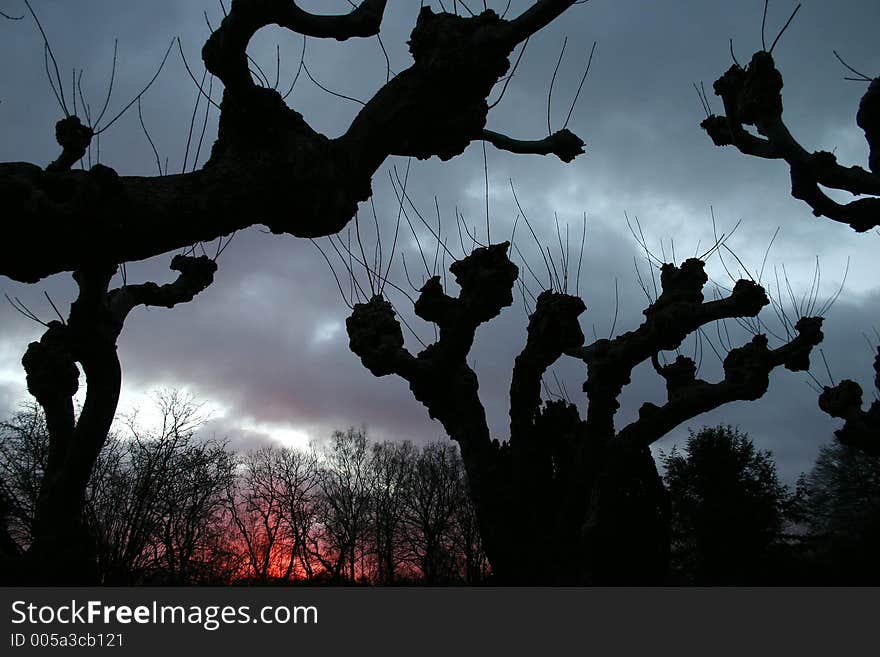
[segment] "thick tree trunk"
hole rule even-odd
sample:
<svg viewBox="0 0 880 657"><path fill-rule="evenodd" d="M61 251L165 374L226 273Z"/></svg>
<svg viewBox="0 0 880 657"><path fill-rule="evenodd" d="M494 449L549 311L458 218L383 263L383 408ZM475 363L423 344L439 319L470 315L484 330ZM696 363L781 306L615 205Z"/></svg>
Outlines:
<svg viewBox="0 0 880 657"><path fill-rule="evenodd" d="M414 356L405 348L402 331L391 305L379 296L355 306L346 324L352 350L375 376L395 374L408 381L414 396L459 444L480 529L495 581L501 584L652 584L663 582L669 552L669 513L666 495L648 447L679 424L730 401L758 399L768 389L770 371L781 365L794 371L808 368L811 349L822 340L821 318L801 318L794 327L798 335L777 349L769 349L766 336L758 334L747 345L731 350L723 361L724 379L714 384L698 378L696 363L683 356L662 367L657 354L679 348L686 337L708 323L726 318L755 316L769 302L763 289L753 281L739 280L728 297L705 302L701 291L707 280L702 260L690 259L678 266L666 263L660 268L662 292L644 312L645 320L636 330L586 345L578 320L586 305L578 298L549 290L541 293L529 318L527 343L515 360L510 390L510 438L505 444L491 439L476 375L466 362L477 329L510 305L518 269L507 257L508 243L479 248L449 268L461 290L456 298L445 293L437 276L426 281L414 306L415 315L439 326L439 339ZM581 419L575 406L561 401L541 403L541 380L548 368L564 355L582 360L588 368L583 388L589 403L586 419ZM618 400L635 367L648 359L666 383L667 401L662 405L643 403L636 420L617 431L615 422Z"/></svg>
<svg viewBox="0 0 880 657"><path fill-rule="evenodd" d="M93 345L88 353L80 356L88 386L86 400L72 433L66 430L70 423L64 420L72 417L71 409L44 404L50 433L50 451L55 457L47 465L37 504L33 533L33 542L27 554L29 581L56 584L92 584L98 581L97 563L94 542L84 520L85 492L96 460L104 444L116 411L121 385L121 371L114 343Z"/></svg>
<svg viewBox="0 0 880 657"><path fill-rule="evenodd" d="M536 425L541 432L540 442L549 446L542 454L532 451L510 460L521 462L520 468L510 468L506 500L492 507L477 506L481 525L491 527L490 535L497 538L486 545L494 582L503 585L658 584L664 581L668 566L669 518L666 494L649 449L634 449L594 439L580 441L583 447L578 449L574 437L584 434L585 423L575 417L572 409L559 402L546 406Z"/></svg>
<svg viewBox="0 0 880 657"><path fill-rule="evenodd" d="M96 549L83 515L86 491L94 465L104 445L116 412L121 388L122 378L116 343L128 313L138 305L173 306L190 300L213 281L216 263L206 257L176 256L171 268L181 273L175 282L160 286L152 283L128 285L108 292L109 282L117 269L115 265L96 266L74 273L80 293L71 306L67 323L51 322L39 342L31 343L22 360L27 376L28 388L43 408L49 433L49 451L36 506L31 545L24 556L20 576L21 581L37 584L96 584L99 580ZM79 387L79 362L87 383L86 396L79 418L75 416L73 398Z"/></svg>

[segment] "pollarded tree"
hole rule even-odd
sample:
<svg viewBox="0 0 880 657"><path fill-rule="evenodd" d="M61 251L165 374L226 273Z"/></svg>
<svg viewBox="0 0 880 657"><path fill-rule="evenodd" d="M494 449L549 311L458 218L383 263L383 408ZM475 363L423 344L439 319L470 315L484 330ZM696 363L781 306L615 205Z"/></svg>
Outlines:
<svg viewBox="0 0 880 657"><path fill-rule="evenodd" d="M880 398L875 398L867 410L863 410L863 394L861 386L852 380L846 379L835 385L825 388L819 398L820 408L833 417L840 418L845 421L844 425L834 433L843 445L855 447L874 457L880 456ZM880 394L880 348L879 346L874 362L874 382L876 390Z"/></svg>
<svg viewBox="0 0 880 657"><path fill-rule="evenodd" d="M0 193L6 205L7 229L0 256L0 273L18 281L34 282L54 273L77 270L94 261L116 263L143 259L210 240L261 223L274 232L309 237L335 234L353 219L358 203L369 199L371 177L389 155L448 159L460 154L472 141L485 140L500 148L518 153L554 154L568 162L582 152L583 142L566 129L538 141L520 141L485 129L489 93L510 66L509 57L514 48L577 4L575 0L537 0L519 15L506 20L490 9L469 18L422 7L408 44L414 63L394 76L366 103L343 135L332 140L312 129L300 114L288 107L277 90L260 86L249 70L247 47L256 32L273 24L306 37L342 40L378 35L387 0L363 0L347 15L315 15L303 10L290 0L234 0L222 21L201 49L206 70L223 84L219 132L207 164L196 172L158 177L120 176L104 164L89 171L69 170L83 155L98 126L86 126L73 114L58 124L57 136L64 152L55 167L18 162L0 164Z"/></svg>
<svg viewBox="0 0 880 657"><path fill-rule="evenodd" d="M880 227L880 77L870 78L841 61L857 78L852 78L869 84L861 99L855 121L863 131L868 148L868 170L856 165L847 167L840 164L833 153L825 151L808 151L793 135L783 119L782 75L773 62L772 46L754 53L746 68L734 63L714 84L714 90L723 102L725 116L710 115L700 124L717 146L733 146L747 156L783 160L789 166L792 196L806 203L815 215L848 225L857 232L864 232ZM874 401L867 411L862 409L862 389L855 381L845 380L834 386L826 387L819 400L820 408L831 416L845 420L845 426L835 433L841 442L858 447L870 454L880 454L880 402ZM862 197L847 203L837 202L824 191L823 187ZM876 385L880 390L880 349L874 363ZM753 126L758 134L749 131L746 126Z"/></svg>
<svg viewBox="0 0 880 657"><path fill-rule="evenodd" d="M437 340L415 355L405 348L402 330L392 306L381 294L355 306L346 324L352 350L375 376L397 375L407 381L414 396L460 446L487 556L498 581L534 583L641 582L660 580L665 573L669 545L668 501L648 447L676 426L731 401L759 399L767 390L771 371L780 366L795 371L808 369L810 350L822 340L821 318L801 318L794 327L794 338L772 350L765 335L756 333L750 343L730 350L723 362L724 378L715 384L700 379L695 361L684 356L662 366L659 353L678 349L688 336L716 320L754 317L770 302L763 288L752 280L739 280L728 296L705 302L702 291L708 280L702 260L690 259L680 265L662 264L660 278L661 292L644 312L645 320L636 330L586 345L578 318L586 308L581 298L553 289L541 293L529 318L527 343L514 362L510 393L510 435L504 444L492 439L480 396L478 378L467 362L477 329L512 304L518 268L508 257L508 242L479 248L449 267L460 290L455 298L444 291L439 275L427 280L414 304L415 315L438 326ZM636 420L618 429L615 425L618 400L635 367L649 360L666 383L667 401L662 405L643 403ZM582 420L575 405L558 400L541 404L542 376L562 356L578 359L586 365L587 416Z"/></svg>
<svg viewBox="0 0 880 657"><path fill-rule="evenodd" d="M762 158L783 160L789 166L792 196L805 202L816 216L822 216L847 225L860 233L880 226L880 161L880 78L864 78L870 84L860 103L856 120L864 132L869 149L869 172L859 166L845 167L838 163L835 154L825 151L810 152L796 140L783 120L782 88L783 80L770 52L762 50L755 53L745 68L736 63L714 83L715 94L721 97L726 116L709 115L701 124L716 146L732 145L746 155ZM857 196L868 196L843 204L836 202L823 191L821 187L844 191ZM745 126L754 126L759 135L749 132Z"/></svg>
<svg viewBox="0 0 880 657"><path fill-rule="evenodd" d="M160 286L155 283L127 284L110 290L111 280L117 270L117 265L97 262L73 273L80 291L66 320L50 321L40 341L30 343L22 361L27 377L27 388L44 410L50 439L46 465L37 500L32 542L27 554L27 568L36 577L55 584L68 580L87 581L93 578L94 559L90 552L91 539L82 521L85 490L114 418L122 384L121 367L117 352L117 342L125 321L131 311L138 306L172 307L190 301L213 282L216 263L206 256L176 255L170 265L180 273L176 281ZM85 399L79 414L75 412L74 398L79 388L80 366L87 383Z"/></svg>
<svg viewBox="0 0 880 657"><path fill-rule="evenodd" d="M512 50L575 5L577 0L536 0L520 15L507 19L488 9L468 18L423 7L409 41L413 64L393 77L366 103L343 135L332 140L314 130L274 89L258 85L249 70L247 47L256 32L272 24L304 36L342 40L378 35L387 0L363 0L346 15L314 15L288 0L233 0L226 15L204 44L202 56L207 72L223 84L218 135L206 165L192 172L155 177L121 176L102 163L86 171L74 170L95 136L110 125L86 124L59 98L65 117L55 127L62 154L47 166L21 162L0 163L0 196L4 204L4 238L0 246L0 273L16 281L36 282L54 273L73 272L80 289L67 322L51 322L43 338L30 346L24 360L29 389L45 409L52 442L29 559L46 580L59 583L73 576L87 582L92 560L81 518L85 486L115 412L121 377L115 345L127 313L140 304L172 306L191 299L213 280L214 262L178 255L171 264L181 275L172 285L126 285L110 291L110 280L120 264L190 247L256 224L264 224L273 232L309 237L335 234L351 221L359 203L369 198L371 177L390 155L448 159L460 154L472 141L483 140L514 153L554 154L567 163L583 151L583 142L565 128L539 141L521 141L486 129L487 96L509 68ZM76 418L71 400L78 386L78 363L89 385L82 413Z"/></svg>
<svg viewBox="0 0 880 657"><path fill-rule="evenodd" d="M98 578L94 538L83 520L86 488L113 421L121 391L122 375L117 350L118 339L129 315L135 308L154 306L171 308L191 300L211 284L218 265L206 255L178 254L172 258L170 268L179 273L175 281L162 285L153 282L129 285L125 272L125 260L115 258L97 236L88 254L84 253L77 266L69 268L79 290L66 318L55 308L59 319L43 323L18 300L13 304L19 311L47 327L39 341L30 343L21 361L27 376L27 387L44 411L49 438L48 453L36 503L31 542L18 575L28 581L50 583L90 583ZM42 176L37 188L27 192L16 175L6 175L24 164L3 164L0 186L16 199L11 205L46 204L38 213L62 206L78 194L84 218L103 222L94 190L73 190L66 181L82 173L71 170L89 151L92 138L102 130L84 125L61 104L66 117L56 124L56 139L63 152L43 170L34 167ZM88 173L99 186L114 185L115 171L97 163ZM82 409L77 414L73 400L79 388L80 369L87 383ZM122 286L111 288L112 279L121 268Z"/></svg>

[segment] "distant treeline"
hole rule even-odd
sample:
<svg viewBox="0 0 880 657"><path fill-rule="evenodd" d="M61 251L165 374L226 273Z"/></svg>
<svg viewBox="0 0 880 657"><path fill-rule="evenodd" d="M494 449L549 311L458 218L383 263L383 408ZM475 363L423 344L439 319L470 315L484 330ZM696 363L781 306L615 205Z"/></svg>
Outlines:
<svg viewBox="0 0 880 657"><path fill-rule="evenodd" d="M274 446L236 454L224 443L198 437L199 407L178 393L161 395L162 425L144 433L133 421L112 435L103 449L89 485L86 512L102 583L107 585L285 583L366 584L492 584L458 449L448 440L419 447L409 442L370 442L364 430L337 431L328 443L305 450ZM837 443L822 448L814 468L791 490L779 481L771 453L757 450L746 434L721 425L692 433L684 448L661 456L671 519L669 584L717 585L772 584L856 584L880 582L875 556L880 545L880 461ZM21 554L30 544L33 514L48 453L48 434L40 408L30 405L0 425L0 502L2 551L8 555Z"/></svg>
<svg viewBox="0 0 880 657"><path fill-rule="evenodd" d="M202 439L196 432L200 422L197 404L175 392L161 396L162 425L144 433L132 422L111 436L99 457L88 488L85 514L95 542L94 551L102 584L119 585L262 583L477 584L485 581L488 571L458 449L450 440L418 447L410 442L370 442L364 429L335 432L328 444L306 450L272 446L235 454L223 442ZM48 453L48 433L41 410L33 404L0 425L0 493L7 554L23 553L30 543L35 506Z"/></svg>
<svg viewBox="0 0 880 657"><path fill-rule="evenodd" d="M662 456L671 510L670 583L717 585L875 584L880 582L880 568L875 557L880 547L880 459L836 441L822 447L811 471L800 476L793 490L780 483L771 452L757 450L748 436L727 425L692 431L683 451L675 450Z"/></svg>

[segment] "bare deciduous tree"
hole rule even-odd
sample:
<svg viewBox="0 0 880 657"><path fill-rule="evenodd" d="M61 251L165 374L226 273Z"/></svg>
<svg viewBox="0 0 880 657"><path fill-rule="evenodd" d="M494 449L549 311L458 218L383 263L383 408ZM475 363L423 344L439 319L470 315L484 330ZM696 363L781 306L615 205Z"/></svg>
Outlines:
<svg viewBox="0 0 880 657"><path fill-rule="evenodd" d="M700 124L717 146L732 145L748 156L783 160L789 166L792 196L805 202L817 217L822 216L847 225L861 233L880 226L880 77L871 78L855 70L834 53L845 67L857 77L849 79L868 83L868 88L860 100L855 122L863 130L868 149L868 171L857 165L846 167L838 163L835 154L825 151L810 152L799 143L784 122L782 97L783 77L774 64L771 45L770 51L762 50L755 53L745 69L735 62L714 84L715 93L722 98L725 116L710 115ZM874 401L867 411L862 409L862 389L855 381L845 380L836 385L825 388L819 399L820 408L831 416L844 419L846 424L835 433L843 443L858 447L870 454L880 454L880 402ZM843 204L833 200L822 187L842 191L861 198ZM880 390L880 350L874 362L875 382ZM753 126L759 135L749 132L745 126Z"/></svg>
<svg viewBox="0 0 880 657"><path fill-rule="evenodd" d="M731 401L758 399L768 390L770 372L780 365L794 371L808 369L811 349L822 340L821 318L801 318L795 326L795 338L772 350L765 335L757 332L749 343L730 350L723 362L724 378L715 384L699 379L695 360L684 356L661 366L660 352L677 350L688 336L718 319L755 317L769 301L764 289L752 280L738 280L728 296L704 302L703 289L708 280L702 260L689 259L680 266L664 263L660 268L660 293L644 311L645 321L636 330L586 345L578 320L586 307L580 298L556 290L542 291L529 318L527 343L515 360L510 391L510 438L505 444L491 438L476 375L467 362L477 329L511 304L518 268L507 258L508 243L479 248L449 267L460 290L457 298L445 293L439 275L428 279L414 304L415 315L438 326L438 339L415 356L404 347L403 332L391 304L378 294L366 303L356 304L346 323L352 350L375 376L398 375L407 381L414 396L460 446L487 554L498 581L547 583L656 581L664 574L668 548L668 513L664 490L648 447L679 424ZM563 356L579 359L586 365L587 416L581 419L575 406L562 400L542 405L541 388L544 372ZM649 360L666 383L667 401L659 406L649 402L641 406L638 419L619 429L615 427L618 399L637 365ZM534 555L554 555L536 561Z"/></svg>
<svg viewBox="0 0 880 657"><path fill-rule="evenodd" d="M278 471L282 492L282 506L289 539L290 558L288 567L283 574L284 579L303 576L307 579L314 578L313 557L309 549L318 519L316 515L318 509L317 498L319 493L320 473L317 453L313 450L285 449L281 450L278 457ZM300 571L296 571L297 563Z"/></svg>
<svg viewBox="0 0 880 657"><path fill-rule="evenodd" d="M161 425L144 430L131 421L126 429L113 432L101 450L86 489L84 518L91 538L96 580L106 584L227 582L232 573L222 510L227 482L233 474L231 456L223 444L198 438L195 431L203 420L191 398L171 390L158 396ZM38 494L45 472L51 440L41 408L34 404L5 424L0 459L4 497L12 501L6 528L16 545L15 552L22 553L35 541L32 528L36 519Z"/></svg>
<svg viewBox="0 0 880 657"><path fill-rule="evenodd" d="M329 445L323 450L320 483L322 509L320 534L316 540L314 553L318 555L325 569L333 579L345 579L352 583L365 576L365 551L366 539L369 535L370 481L370 455L365 431L350 428L346 431L335 431Z"/></svg>
<svg viewBox="0 0 880 657"><path fill-rule="evenodd" d="M319 521L319 479L318 456L316 452L273 446L269 446L244 454L238 459L236 477L228 483L227 500L232 528L232 541L238 545L246 565L240 576L263 583L273 580L311 579L315 576L313 546Z"/></svg>
<svg viewBox="0 0 880 657"><path fill-rule="evenodd" d="M277 451L269 446L243 454L238 463L239 475L228 483L227 500L237 539L243 543L247 566L247 577L265 583L280 576L294 567L296 555L288 544L285 519L285 506Z"/></svg>
<svg viewBox="0 0 880 657"><path fill-rule="evenodd" d="M0 491L4 505L4 529L15 548L11 551L17 554L33 541L33 522L48 452L47 430L44 416L36 403L25 405L8 420L0 423Z"/></svg>
<svg viewBox="0 0 880 657"><path fill-rule="evenodd" d="M466 505L467 490L463 485L461 462L455 446L447 443L432 443L423 448L416 458L413 471L408 484L409 489L406 498L406 537L410 558L418 569L424 582L428 584L444 583L458 578L454 539L456 513Z"/></svg>
<svg viewBox="0 0 880 657"><path fill-rule="evenodd" d="M825 151L808 152L794 137L784 122L782 96L783 79L774 62L771 52L762 50L755 53L745 68L736 63L714 83L715 94L722 98L725 116L710 115L700 124L717 146L732 145L746 155L763 158L784 160L789 166L792 196L807 203L815 216L822 216L848 225L860 233L880 226L880 159L880 78L863 78L870 84L860 103L856 120L864 132L869 148L869 172L858 166L845 167L838 163L835 154ZM821 187L844 191L857 196L868 196L845 204L838 203L824 192ZM744 127L753 125L759 134L755 136Z"/></svg>
<svg viewBox="0 0 880 657"><path fill-rule="evenodd" d="M412 442L395 443L383 442L373 444L370 463L371 479L371 521L374 537L373 547L376 563L376 581L381 584L392 584L403 556L403 549L401 543L408 494L411 480L415 474L413 471L414 461L418 458Z"/></svg>

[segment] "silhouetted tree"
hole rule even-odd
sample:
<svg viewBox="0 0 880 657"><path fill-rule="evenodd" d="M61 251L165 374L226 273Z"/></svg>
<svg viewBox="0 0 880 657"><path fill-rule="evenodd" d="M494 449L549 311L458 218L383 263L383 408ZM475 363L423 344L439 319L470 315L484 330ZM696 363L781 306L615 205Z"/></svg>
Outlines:
<svg viewBox="0 0 880 657"><path fill-rule="evenodd" d="M851 380L845 379L833 386L826 387L819 398L820 408L833 417L844 419L845 423L841 428L835 431L835 435L842 444L857 448L874 458L880 457L880 397L875 396L867 410L863 410L863 395L861 385ZM875 376L874 381L876 390L880 395L880 347L878 347L874 363Z"/></svg>
<svg viewBox="0 0 880 657"><path fill-rule="evenodd" d="M447 582L458 578L454 539L455 513L466 504L467 489L462 485L461 462L455 446L447 443L433 443L424 447L415 459L405 499L406 514L405 533L409 557L417 568L424 582L428 584Z"/></svg>
<svg viewBox="0 0 880 657"><path fill-rule="evenodd" d="M224 519L220 518L227 480L233 475L231 456L222 444L197 438L195 431L202 420L192 399L174 391L159 394L158 406L162 419L158 427L142 430L132 421L125 431L113 432L102 448L86 489L84 518L94 543L92 568L99 582L107 584L173 583L177 584L228 581L231 573ZM20 554L32 544L36 505L51 441L41 409L35 405L24 409L3 425L5 433L0 446L0 470L3 474L3 496L11 501L7 527Z"/></svg>
<svg viewBox="0 0 880 657"><path fill-rule="evenodd" d="M683 453L676 448L662 458L665 468L664 478L670 495L672 527L672 563L675 576L686 582L698 584L752 584L766 582L772 547L780 541L790 493L778 478L770 451L757 450L748 436L729 426L717 426L690 433Z"/></svg>
<svg viewBox="0 0 880 657"><path fill-rule="evenodd" d="M97 565L102 584L130 584L144 581L153 575L161 560L172 566L172 572L176 573L176 543L185 537L172 535L177 521L178 507L189 503L189 493L199 498L203 491L184 491L176 487L189 475L187 468L192 465L189 452L203 450L194 438L194 432L202 421L198 407L192 400L176 391L159 393L157 404L162 420L158 428L141 429L133 416L130 420L124 441L117 436L107 442L100 453L86 492L86 520L96 543ZM218 496L223 489L223 481L209 483L205 492L209 496Z"/></svg>
<svg viewBox="0 0 880 657"><path fill-rule="evenodd" d="M867 584L880 582L880 568L877 563L877 554L880 549L880 460L855 447L837 442L822 447L813 469L799 481L799 511L808 531L810 577L812 583L835 584Z"/></svg>
<svg viewBox="0 0 880 657"><path fill-rule="evenodd" d="M18 545L9 533L8 528L10 521L11 509L11 505L4 491L0 490L0 581L11 581L12 577L12 570L18 562L20 555L20 550Z"/></svg>
<svg viewBox="0 0 880 657"><path fill-rule="evenodd" d="M196 434L205 419L198 404L190 396L174 390L158 393L157 404L162 420L158 427L144 434L132 425L127 443L132 454L131 461L135 466L131 476L144 477L139 473L146 468L154 478L156 511L155 534L150 540L149 548L154 558L147 581L151 583L176 584L214 583L228 581L235 557L227 546L225 496L228 482L235 476L233 456L224 443L212 439L206 440ZM92 480L99 486L102 479L96 473Z"/></svg>
<svg viewBox="0 0 880 657"><path fill-rule="evenodd" d="M0 493L5 504L4 528L11 541L17 546L16 552L21 552L29 546L33 539L33 525L40 485L46 464L48 449L48 434L44 414L36 403L26 403L9 419L0 423Z"/></svg>
<svg viewBox="0 0 880 657"><path fill-rule="evenodd" d="M237 459L236 475L227 488L227 502L231 521L233 542L238 544L243 555L244 571L238 575L256 582L281 581L302 578L310 579L314 576L313 561L313 550L321 506L319 495L320 472L317 454L311 450L301 450L272 445L248 452Z"/></svg>
<svg viewBox="0 0 880 657"><path fill-rule="evenodd" d="M485 128L490 91L509 68L512 50L573 6L576 0L537 0L518 16L505 20L490 9L468 18L422 7L408 44L415 63L395 75L367 102L341 137L330 139L312 129L299 113L289 108L279 91L258 85L249 70L247 46L257 31L272 24L309 37L341 40L378 35L387 0L363 0L346 15L314 15L285 0L258 2L235 0L201 50L206 70L224 85L218 135L206 164L199 170L166 177L122 176L102 163L80 172L71 167L85 156L93 138L116 120L87 125L67 107L63 93L58 97L65 117L56 124L56 138L63 152L46 167L24 162L0 163L0 197L4 198L5 233L0 249L0 274L18 281L35 282L54 273L73 272L80 290L67 321L50 322L42 339L29 347L24 359L29 390L45 410L52 443L37 507L29 556L34 576L55 583L95 580L89 569L91 542L81 519L85 487L115 413L121 378L116 343L126 315L137 305L173 306L191 299L211 282L216 265L210 259L176 255L171 266L181 274L171 285L126 285L110 291L110 280L120 264L186 248L262 222L273 232L309 237L335 234L353 218L359 202L369 199L371 176L390 155L448 159L460 154L473 141L482 140L514 153L554 154L567 163L583 152L583 142L565 128L539 141L521 141ZM86 402L77 418L71 400L78 387L79 363L87 380Z"/></svg>
<svg viewBox="0 0 880 657"><path fill-rule="evenodd" d="M126 284L111 290L110 282L117 270L117 264L99 264L73 273L80 290L66 321L50 321L40 341L30 343L22 361L27 377L27 388L44 410L49 437L49 447L34 516L33 538L26 556L33 567L24 576L56 584L70 581L87 582L96 577L90 569L92 542L82 518L86 487L96 460L106 440L115 415L121 387L121 370L116 343L126 318L133 309L141 305L171 307L191 300L213 281L216 263L205 255L197 257L178 255L172 261L172 268L180 273L175 282L160 286L154 283ZM80 386L78 364L87 380L86 396L79 414L75 412L73 398Z"/></svg>
<svg viewBox="0 0 880 657"><path fill-rule="evenodd" d="M714 83L714 91L723 100L725 116L710 115L700 124L717 146L732 145L745 155L786 161L790 171L792 196L805 202L816 216L822 216L848 225L856 231L864 232L880 226L880 77L871 78L854 70L841 59L842 64L869 86L859 104L855 122L863 131L868 147L869 172L859 166L842 167L833 153L825 151L810 152L799 143L783 120L782 90L783 79L773 60L771 51L762 50L755 53L745 68L736 63ZM844 419L846 424L835 435L845 444L855 446L871 454L880 454L880 402L874 401L867 411L862 410L862 388L852 380L843 380L837 385L826 387L819 400L820 408L831 416ZM862 197L843 204L833 200L822 187ZM880 347L874 361L875 383L880 391ZM745 126L754 126L758 136L747 130Z"/></svg>
<svg viewBox="0 0 880 657"><path fill-rule="evenodd" d="M880 225L880 161L880 78L861 77L870 84L859 105L856 122L864 132L869 150L868 160L870 172L858 166L845 167L839 164L834 154L826 151L810 152L797 141L783 120L782 88L783 80L770 52L763 50L755 52L745 69L735 62L714 84L714 92L722 99L725 116L710 115L700 124L717 146L732 145L745 155L786 161L790 171L792 196L807 203L815 214L846 224L858 232L864 232ZM844 191L857 196L869 196L842 205L833 200L821 187ZM752 126L758 131L756 135L747 130L745 126Z"/></svg>
<svg viewBox="0 0 880 657"><path fill-rule="evenodd" d="M537 0L510 21L489 10L468 18L422 8L409 42L414 64L393 77L365 105L342 136L331 140L313 130L276 90L258 86L248 69L247 46L257 30L272 24L310 37L344 39L378 35L386 0L365 0L344 16L316 16L285 0L236 1L202 49L205 68L224 85L218 137L206 166L195 172L163 177L120 176L103 164L86 171L72 171L100 129L67 112L55 129L62 154L45 168L22 162L0 163L0 193L7 207L0 274L29 283L62 271L73 272L80 292L66 321L50 322L41 340L31 344L23 360L30 391L45 410L51 442L36 506L29 556L32 571L52 582L91 578L92 542L82 518L86 487L116 411L121 375L115 346L126 315L139 304L172 306L190 300L211 282L216 266L211 260L177 255L171 266L181 274L175 284L109 286L119 263L159 255L262 222L273 232L308 237L335 234L352 220L359 202L369 199L371 177L389 155L452 158L478 139L515 153L553 154L568 162L582 152L583 142L565 128L539 141L519 141L485 128L489 93L508 68L512 50L576 4L575 0ZM657 577L664 568L667 524L665 496L648 447L675 426L732 400L755 400L766 391L773 368L806 369L811 348L821 340L820 319L801 318L790 343L771 350L763 334L726 355L722 382L703 382L691 358L660 365L659 353L678 348L686 337L713 320L754 316L769 301L759 284L740 280L726 298L704 303L702 289L707 280L701 260L662 265L662 292L645 311L646 321L634 331L586 345L577 319L586 307L562 288L541 293L529 321L529 339L513 366L508 443L491 440L474 373L466 362L477 328L510 305L517 272L503 244L479 249L451 267L462 293L449 297L435 276L421 290L415 313L440 327L437 341L415 356L404 349L401 330L389 303L380 297L356 306L347 324L353 350L375 375L399 374L460 447L487 552L499 580L552 582L643 581ZM769 53L761 52L746 70L736 67L716 85L728 117L710 117L705 126L717 143L732 143L749 154L786 159L792 170L793 193L819 212L861 230L877 225L876 197L838 206L819 189L819 185L876 195L877 80L871 83L858 117L871 147L870 174L856 167L843 169L826 153L809 154L796 144L781 120L781 80ZM540 380L546 369L565 354L586 363L587 418L581 419L570 403L541 403ZM636 366L649 360L666 383L667 402L642 405L638 419L619 430L613 425L620 395ZM326 525L350 578L354 580L361 521L339 520L354 510L353 498L338 508L324 495L337 518ZM79 363L88 383L85 405L77 418L71 400L79 385ZM534 553L555 555L524 572ZM747 134L742 125L756 124L764 139Z"/></svg>
<svg viewBox="0 0 880 657"><path fill-rule="evenodd" d="M24 162L0 163L0 189L7 200L8 231L0 255L0 274L29 283L55 273L80 270L95 259L115 263L138 260L209 241L256 224L266 224L273 232L305 237L335 234L353 219L358 203L370 198L370 178L389 155L449 159L460 154L473 141L485 140L499 148L519 153L554 154L568 162L582 152L583 142L565 129L539 141L520 141L485 129L489 93L510 67L509 57L515 47L569 10L577 0L536 0L519 15L503 20L491 9L469 18L422 7L408 43L414 63L395 75L365 104L343 135L332 140L312 129L301 115L288 107L277 90L261 86L250 73L246 47L260 29L272 25L313 38L344 40L378 35L387 0L363 0L347 15L314 15L284 0L257 2L236 0L202 47L205 69L224 85L219 132L208 163L196 172L165 177L119 176L105 164L86 172L69 170L83 156L97 126L86 126L74 115L61 122L56 133L64 151L57 165L48 169ZM64 194L47 195L49 189L64 189Z"/></svg>
<svg viewBox="0 0 880 657"><path fill-rule="evenodd" d="M371 480L370 484L371 514L371 524L373 529L376 566L376 583L381 584L393 584L399 563L403 558L402 535L407 499L410 492L414 466L418 456L412 442L401 443L385 442L372 444L370 463Z"/></svg>
<svg viewBox="0 0 880 657"><path fill-rule="evenodd" d="M456 459L458 463L456 470L458 478L457 485L459 489L459 503L454 511L453 524L450 538L458 564L458 572L463 583L471 585L481 584L485 582L491 573L480 533L479 524L475 509L470 497L466 472L460 456L456 452Z"/></svg>
<svg viewBox="0 0 880 657"><path fill-rule="evenodd" d="M318 455L314 450L306 450L286 448L277 451L277 476L281 489L281 511L286 527L288 549L290 553L288 564L281 576L284 580L302 576L310 580L314 576L313 561L310 546L317 524L318 497L320 493L320 471Z"/></svg>
<svg viewBox="0 0 880 657"><path fill-rule="evenodd" d="M283 483L281 477L278 448L264 447L257 450L247 452L238 459L237 477L229 482L227 489L227 503L237 539L243 544L247 564L246 577L262 583L290 574L299 556L289 541Z"/></svg>
<svg viewBox="0 0 880 657"><path fill-rule="evenodd" d="M365 430L350 428L346 431L335 431L330 443L322 452L322 465L319 482L321 511L319 515L321 530L315 543L314 553L321 561L326 571L335 579L347 579L351 584L359 579L358 568L360 566L360 577L364 577L364 558L367 550L366 543L370 534L370 454Z"/></svg>
<svg viewBox="0 0 880 657"><path fill-rule="evenodd" d="M768 389L770 372L780 365L794 371L808 369L811 349L822 340L821 318L801 318L795 325L796 336L788 343L771 350L766 336L757 332L749 344L730 350L723 362L724 378L715 384L699 379L695 361L682 355L667 365L659 364L660 351L677 350L688 335L717 320L756 316L769 301L763 288L752 280L738 280L729 296L705 302L702 290L708 279L701 260L689 259L680 266L662 264L659 294L644 312L645 322L636 330L586 345L577 317L586 309L582 299L559 290L542 291L529 318L527 343L515 361L510 391L510 439L503 444L491 438L475 375L467 360L477 329L511 304L518 268L507 257L507 242L479 248L449 267L460 289L457 298L445 293L439 275L427 280L414 304L415 315L439 327L438 339L415 356L404 347L402 330L391 304L380 295L356 305L346 323L352 350L375 376L397 375L409 382L412 393L460 446L487 554L498 581L560 583L657 581L665 574L668 546L667 499L648 447L682 422L734 400L758 400ZM614 422L619 397L635 366L649 360L666 383L667 401L662 405L643 403L637 420L618 430ZM546 370L564 355L584 361L588 373L583 387L589 404L586 419L581 419L575 405L562 401L541 403L541 381ZM533 555L554 555L536 561Z"/></svg>

